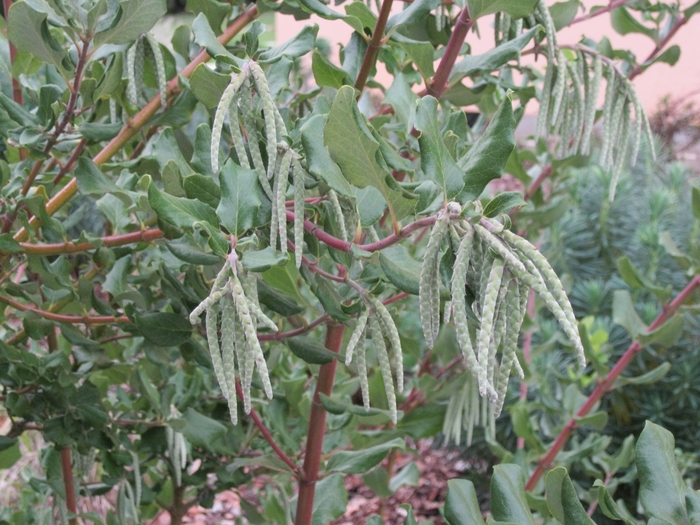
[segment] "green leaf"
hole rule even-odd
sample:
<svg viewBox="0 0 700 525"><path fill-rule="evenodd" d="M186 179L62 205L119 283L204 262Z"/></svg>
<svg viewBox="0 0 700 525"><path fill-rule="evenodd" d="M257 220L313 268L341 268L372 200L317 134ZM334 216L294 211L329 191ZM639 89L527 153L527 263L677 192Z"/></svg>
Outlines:
<svg viewBox="0 0 700 525"><path fill-rule="evenodd" d="M0 435L0 452L4 451L16 445L17 443L17 439L2 435Z"/></svg>
<svg viewBox="0 0 700 525"><path fill-rule="evenodd" d="M262 194L257 175L255 171L242 168L229 159L221 169L219 177L221 192L221 200L216 210L223 226L231 233L236 236L240 235L249 229L264 224L269 221L270 203Z"/></svg>
<svg viewBox="0 0 700 525"><path fill-rule="evenodd" d="M484 208L483 215L487 217L495 217L512 209L523 206L526 204L521 193L519 192L502 192L492 199Z"/></svg>
<svg viewBox="0 0 700 525"><path fill-rule="evenodd" d="M167 312L148 312L135 315L135 324L142 336L150 343L158 346L167 347L180 345L186 341L191 337L193 329L191 324L188 319L176 314Z"/></svg>
<svg viewBox="0 0 700 525"><path fill-rule="evenodd" d="M0 105L7 113L10 118L21 126L30 127L40 124L40 119L35 115L27 110L21 105L17 103L6 95L0 92Z"/></svg>
<svg viewBox="0 0 700 525"><path fill-rule="evenodd" d="M486 129L469 151L458 161L458 165L465 173L465 188L460 194L460 201L473 200L479 196L490 181L501 176L515 144L514 134L515 122L510 98L506 96Z"/></svg>
<svg viewBox="0 0 700 525"><path fill-rule="evenodd" d="M601 480L596 480L593 485L593 487L598 487L598 503L604 515L614 520L621 520L625 522L625 525L634 525L635 522L628 518L626 514L622 511L612 498L605 485Z"/></svg>
<svg viewBox="0 0 700 525"><path fill-rule="evenodd" d="M312 72L317 85L321 87L339 88L348 82L347 72L333 64L317 51L312 54Z"/></svg>
<svg viewBox="0 0 700 525"><path fill-rule="evenodd" d="M11 234L7 233L3 234L0 234L0 251L11 253L18 253L23 251L23 249L19 243L15 240Z"/></svg>
<svg viewBox="0 0 700 525"><path fill-rule="evenodd" d="M166 241L165 245L171 253L181 260L192 264L203 265L211 265L221 263L222 261L221 257L209 253L205 253L192 239L190 235L184 235L178 239L171 241Z"/></svg>
<svg viewBox="0 0 700 525"><path fill-rule="evenodd" d="M75 172L78 188L81 193L88 195L102 195L108 193L112 193L128 206L132 203L131 198L120 188L115 183L108 179L89 157L79 157Z"/></svg>
<svg viewBox="0 0 700 525"><path fill-rule="evenodd" d="M223 60L232 65L239 66L243 62L226 49L226 48L217 38L209 23L208 19L204 13L200 13L192 23L192 31L194 35L194 42L205 48L210 56Z"/></svg>
<svg viewBox="0 0 700 525"><path fill-rule="evenodd" d="M384 103L392 107L399 121L403 123L405 132L409 134L415 122L416 112L416 104L418 97L412 90L405 76L399 72L394 78L393 83L386 92ZM431 49L431 65L432 63L432 47Z"/></svg>
<svg viewBox="0 0 700 525"><path fill-rule="evenodd" d="M624 327L633 339L637 339L637 337L647 331L647 326L641 319L635 309L630 293L626 290L617 290L614 292L613 305L613 322Z"/></svg>
<svg viewBox="0 0 700 525"><path fill-rule="evenodd" d="M455 162L444 143L437 119L437 100L431 96L426 96L419 101L417 106L415 128L421 132L418 139L421 153L421 167L426 176L435 182L441 187L446 201L451 199L460 192L464 185L464 175Z"/></svg>
<svg viewBox="0 0 700 525"><path fill-rule="evenodd" d="M61 44L50 33L47 21L48 14L36 11L24 0L13 4L9 10L7 23L8 37L18 51L28 53L42 62L54 65L60 71L64 72L71 67L66 60L66 53Z"/></svg>
<svg viewBox="0 0 700 525"><path fill-rule="evenodd" d="M188 199L196 199L214 208L218 207L221 197L221 191L219 187L211 177L196 173L183 178L183 188Z"/></svg>
<svg viewBox="0 0 700 525"><path fill-rule="evenodd" d="M94 123L86 122L81 124L78 128L80 134L92 143L102 142L110 140L116 136L123 126L121 122L111 123Z"/></svg>
<svg viewBox="0 0 700 525"><path fill-rule="evenodd" d="M304 55L314 49L315 43L319 28L315 24L312 26L305 26L300 33L291 39L267 51L260 54L259 59L259 63L267 64L275 62L279 60L283 57L294 59Z"/></svg>
<svg viewBox="0 0 700 525"><path fill-rule="evenodd" d="M635 461L639 478L639 500L648 515L673 525L691 525L685 505L685 495L689 490L685 484L676 464L674 437L670 432L648 420L637 442Z"/></svg>
<svg viewBox="0 0 700 525"><path fill-rule="evenodd" d="M226 17L231 9L231 4L226 2L220 2L216 0L187 0L185 10L191 13L198 14L203 13L206 17L211 27L220 31L222 21L226 19Z"/></svg>
<svg viewBox="0 0 700 525"><path fill-rule="evenodd" d="M563 525L596 525L588 515L577 495L576 490L569 477L567 470L563 467L556 467L547 473L545 481L547 503L552 516Z"/></svg>
<svg viewBox="0 0 700 525"><path fill-rule="evenodd" d="M152 383L145 369L143 368L138 368L136 374L142 388L142 392L148 400L154 410L160 410L161 401L159 392Z"/></svg>
<svg viewBox="0 0 700 525"><path fill-rule="evenodd" d="M655 284L650 280L643 276L639 270L633 266L627 255L617 259L616 264L620 275L625 282L630 286L634 288L647 290L652 292L660 301L665 302L669 297L671 292L671 288L664 288Z"/></svg>
<svg viewBox="0 0 700 525"><path fill-rule="evenodd" d="M409 254L407 250L403 245L398 244L382 250L379 254L380 264L386 276L392 284L402 291L414 295L419 295L419 287L421 267L421 263L412 258Z"/></svg>
<svg viewBox="0 0 700 525"><path fill-rule="evenodd" d="M386 32L390 33L402 26L415 24L421 21L430 14L431 11L441 4L441 0L416 0L406 8L390 17L386 25Z"/></svg>
<svg viewBox="0 0 700 525"><path fill-rule="evenodd" d="M692 187L692 207L693 213L696 219L696 220L700 221L700 187Z"/></svg>
<svg viewBox="0 0 700 525"><path fill-rule="evenodd" d="M200 64L194 71L189 80L190 89L196 98L208 108L216 108L226 87L231 83L231 76L219 73L212 70L205 64Z"/></svg>
<svg viewBox="0 0 700 525"><path fill-rule="evenodd" d="M206 223L218 229L219 224L219 220L216 213L212 207L200 201L172 196L159 190L153 182L148 189L148 197L149 203L160 219L163 220L180 228L191 229L198 223Z"/></svg>
<svg viewBox="0 0 700 525"><path fill-rule="evenodd" d="M94 40L95 47L105 44L126 44L134 41L142 35L150 31L157 21L167 13L166 0L122 0L119 5L119 11L111 27L96 34Z"/></svg>
<svg viewBox="0 0 700 525"><path fill-rule="evenodd" d="M400 507L406 511L406 517L402 525L419 525L415 518L413 509L410 504L402 504ZM381 525L381 518L379 518L379 524ZM369 520L366 524L369 525Z"/></svg>
<svg viewBox="0 0 700 525"><path fill-rule="evenodd" d="M415 439L425 438L434 436L442 430L447 406L443 403L431 403L412 410L405 415L397 424L397 430L404 432Z"/></svg>
<svg viewBox="0 0 700 525"><path fill-rule="evenodd" d="M310 173L327 183L333 190L342 195L350 197L354 196L352 189L343 175L338 165L332 160L328 149L324 143L324 126L326 123L326 115L314 115L304 123L300 129L303 148L304 148L307 161L307 166Z"/></svg>
<svg viewBox="0 0 700 525"><path fill-rule="evenodd" d="M645 62L643 66L645 69L654 64L659 62L668 64L673 66L677 63L680 58L681 54L681 48L677 45L672 45L662 53L650 61Z"/></svg>
<svg viewBox="0 0 700 525"><path fill-rule="evenodd" d="M247 270L255 272L264 272L275 266L283 266L289 261L289 254L280 252L269 246L261 250L246 250L243 254L241 261L242 264Z"/></svg>
<svg viewBox="0 0 700 525"><path fill-rule="evenodd" d="M602 431L606 425L608 421L608 413L603 411L599 411L585 416L574 416L578 426L591 425L596 431Z"/></svg>
<svg viewBox="0 0 700 525"><path fill-rule="evenodd" d="M271 286L262 279L258 281L258 298L260 303L282 316L287 317L298 314L306 310L299 305L295 299L279 291L275 288Z"/></svg>
<svg viewBox="0 0 700 525"><path fill-rule="evenodd" d="M534 27L512 40L506 42L496 47L481 55L468 55L460 61L456 63L451 72L449 82L453 84L465 76L472 76L478 73L488 73L497 69L504 65L509 61L517 59L519 53L532 39L538 33L544 30L540 25Z"/></svg>
<svg viewBox="0 0 700 525"><path fill-rule="evenodd" d="M467 0L467 3L470 15L473 20L489 14L493 14L497 12L505 12L509 14L514 18L522 18L527 16L533 12L538 0Z"/></svg>
<svg viewBox="0 0 700 525"><path fill-rule="evenodd" d="M463 479L452 479L448 481L448 487L444 511L445 519L448 525L484 525L485 523L482 516L473 482Z"/></svg>
<svg viewBox="0 0 700 525"><path fill-rule="evenodd" d="M423 42L412 40L395 32L390 39L407 53L416 67L417 67L424 79L430 79L434 74L434 47L428 42Z"/></svg>
<svg viewBox="0 0 700 525"><path fill-rule="evenodd" d="M394 492L403 486L412 486L414 487L419 486L421 473L415 462L410 462L391 478L389 482L389 491Z"/></svg>
<svg viewBox="0 0 700 525"><path fill-rule="evenodd" d="M653 331L648 331L640 334L637 339L644 346L651 344L658 344L664 347L671 347L683 334L683 329L685 320L683 314L677 314L662 325Z"/></svg>
<svg viewBox="0 0 700 525"><path fill-rule="evenodd" d="M197 447L203 447L209 450L214 449L214 444L222 438L226 432L226 427L219 422L208 417L198 412L189 407L180 421L184 420L185 424L184 428L177 430L182 433L188 442Z"/></svg>
<svg viewBox="0 0 700 525"><path fill-rule="evenodd" d="M648 372L639 376L634 377L626 376L621 376L616 379L611 388L612 389L620 388L630 384L637 385L646 385L654 383L665 377L671 368L671 362L665 362Z"/></svg>
<svg viewBox="0 0 700 525"><path fill-rule="evenodd" d="M327 349L315 339L308 337L298 336L287 339L287 344L294 355L310 364L317 364L321 365L330 363L334 359L338 358L339 355Z"/></svg>
<svg viewBox="0 0 700 525"><path fill-rule="evenodd" d="M8 448L0 452L0 470L8 469L14 465L22 456L18 443L16 443Z"/></svg>
<svg viewBox="0 0 700 525"><path fill-rule="evenodd" d="M394 218L398 220L409 214L415 206L415 201L406 197L402 191L389 186L388 178L395 182L379 151L379 144L374 138L357 106L354 87L344 86L338 92L333 102L324 131L324 140L329 150L331 158L337 163L346 179L358 188L372 186L379 190L386 201Z"/></svg>
<svg viewBox="0 0 700 525"><path fill-rule="evenodd" d="M567 0L569 1L558 2L550 6L549 8L555 27L556 31L559 31L570 24L571 21L575 18L578 11L581 6L580 0Z"/></svg>
<svg viewBox="0 0 700 525"><path fill-rule="evenodd" d="M345 512L348 502L348 495L345 486L344 477L340 474L333 474L326 477L319 482L316 487L316 494L313 504L313 512L312 525L324 525L342 516Z"/></svg>
<svg viewBox="0 0 700 525"><path fill-rule="evenodd" d="M390 411L373 408L367 410L362 406L356 405L352 403L343 402L325 395L321 392L320 397L321 403L326 411L332 414L337 415L348 413L362 417L372 417L382 415L386 416L386 422L391 421Z"/></svg>
<svg viewBox="0 0 700 525"><path fill-rule="evenodd" d="M328 462L327 469L330 471L340 472L348 474L361 474L366 472L381 462L392 449L397 449L405 450L405 441L401 438L396 438L392 440L372 447L356 451L345 451L339 452L332 456Z"/></svg>
<svg viewBox="0 0 700 525"><path fill-rule="evenodd" d="M621 6L613 10L610 15L611 23L616 32L622 35L633 33L641 33L655 40L657 36L656 31L645 26L632 16L625 7Z"/></svg>
<svg viewBox="0 0 700 525"><path fill-rule="evenodd" d="M518 465L508 464L494 466L494 473L491 484L491 505L493 518L497 521L513 523L519 525L537 525L530 511L525 493L525 475L523 471Z"/></svg>

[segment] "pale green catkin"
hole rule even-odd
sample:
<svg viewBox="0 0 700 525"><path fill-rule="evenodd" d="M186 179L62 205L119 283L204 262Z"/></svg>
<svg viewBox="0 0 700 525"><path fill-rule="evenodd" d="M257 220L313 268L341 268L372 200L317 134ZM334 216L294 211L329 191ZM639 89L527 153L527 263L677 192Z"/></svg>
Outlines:
<svg viewBox="0 0 700 525"><path fill-rule="evenodd" d="M366 411L370 410L369 386L366 359L366 348L365 339L362 337L355 351L355 361L357 366L363 402L363 405Z"/></svg>
<svg viewBox="0 0 700 525"><path fill-rule="evenodd" d="M620 133L618 134L620 143L614 167L609 189L609 201L613 202L615 195L617 186L624 167L626 163L627 152L629 144L630 112L630 104L628 100L624 107L622 121L622 128Z"/></svg>
<svg viewBox="0 0 700 525"><path fill-rule="evenodd" d="M496 311L494 317L494 323L493 332L489 349L489 354L487 364L488 381L495 391L496 389L495 375L497 367L496 358L497 352L502 340L504 339L507 326L506 323L506 305L505 301L508 291L510 282L504 272L496 303Z"/></svg>
<svg viewBox="0 0 700 525"><path fill-rule="evenodd" d="M268 179L272 179L275 172L277 161L277 147L278 139L276 126L275 103L271 95L268 84L263 71L259 65L254 61L249 61L250 72L257 88L259 96L263 105L263 110L267 143L268 165L267 175Z"/></svg>
<svg viewBox="0 0 700 525"><path fill-rule="evenodd" d="M161 103L161 107L165 110L167 103L166 71L165 71L163 54L159 44L151 33L146 33L146 38L151 48L156 68L157 81Z"/></svg>
<svg viewBox="0 0 700 525"><path fill-rule="evenodd" d="M466 285L467 271L472 252L474 237L474 229L467 224L468 228L459 245L453 268L453 273L451 287L452 302L457 339L458 343L466 362L467 366L474 377L478 377L480 366L477 360L472 343L467 320L466 299Z"/></svg>
<svg viewBox="0 0 700 525"><path fill-rule="evenodd" d="M232 272L230 279L231 281L231 289L236 311L242 327L245 343L247 348L245 362L245 379L247 388L244 392L244 409L246 413L250 413L251 407L250 391L249 389L252 382L252 374L256 365L265 391L268 398L272 398L272 391L266 364L263 355L262 349L259 342L254 322L240 281L235 272Z"/></svg>
<svg viewBox="0 0 700 525"><path fill-rule="evenodd" d="M118 112L117 103L115 98L110 98L109 101L110 123L117 123L118 121Z"/></svg>
<svg viewBox="0 0 700 525"><path fill-rule="evenodd" d="M476 378L467 378L469 392L466 406L468 411L466 427L467 433L466 442L467 446L471 446L473 438L473 431L475 424L478 424L479 416L479 410L480 398L478 390L478 384Z"/></svg>
<svg viewBox="0 0 700 525"><path fill-rule="evenodd" d="M452 316L452 302L451 300L447 300L444 304L443 319L443 324L447 325L448 324L450 323Z"/></svg>
<svg viewBox="0 0 700 525"><path fill-rule="evenodd" d="M295 160L293 168L294 202L294 220L293 233L295 248L295 265L298 270L301 266L303 257L304 229L305 208L304 197L305 193L304 178L304 171L297 159Z"/></svg>
<svg viewBox="0 0 700 525"><path fill-rule="evenodd" d="M586 99L586 111L584 128L584 132L582 140L581 149L582 154L587 155L590 153L590 148L593 129L595 122L595 118L597 102L599 95L602 76L603 62L600 54L596 54L594 58L593 67L594 70L590 93Z"/></svg>
<svg viewBox="0 0 700 525"><path fill-rule="evenodd" d="M557 55L557 75L555 84L553 90L553 100L554 104L552 109L552 113L550 121L550 126L556 126L560 116L559 113L562 109L562 104L565 100L566 87L567 83L567 59L561 50L558 50Z"/></svg>
<svg viewBox="0 0 700 525"><path fill-rule="evenodd" d="M365 308L359 315L356 321L356 325L352 333L346 349L345 363L348 367L352 361L353 354L355 349L359 343L364 341L364 335L367 322L370 311L370 308Z"/></svg>
<svg viewBox="0 0 700 525"><path fill-rule="evenodd" d="M552 94L552 84L554 80L554 66L548 66L546 70L542 90L542 96L540 104L540 109L538 113L538 117L536 131L536 139L547 136L548 124L548 117L550 110Z"/></svg>
<svg viewBox="0 0 700 525"><path fill-rule="evenodd" d="M258 131L255 114L255 104L250 79L246 79L244 92L239 100L243 117L244 124L247 136L248 147L255 171L263 189L271 200L273 199L273 192L267 174L259 145Z"/></svg>
<svg viewBox="0 0 700 525"><path fill-rule="evenodd" d="M327 194L329 202L333 211L334 217L335 222L340 232L342 239L347 242L348 240L348 234L345 222L343 211L338 198L337 194L334 190L330 189Z"/></svg>
<svg viewBox="0 0 700 525"><path fill-rule="evenodd" d="M494 22L494 38L496 48L501 42L501 19L502 15L501 12L496 12Z"/></svg>
<svg viewBox="0 0 700 525"><path fill-rule="evenodd" d="M246 169L251 169L251 166L245 146L245 141L241 132L238 107L238 103L235 99L229 109L229 128L233 143L240 166ZM265 178L264 180L269 190L269 183ZM263 187L268 195L271 191L268 193L264 186Z"/></svg>
<svg viewBox="0 0 700 525"><path fill-rule="evenodd" d="M619 138L617 134L622 126L622 120L624 111L624 107L626 104L626 95L621 92L616 93L616 98L609 124L609 143L607 148L601 153L600 162L605 169L610 169L612 168L615 149Z"/></svg>
<svg viewBox="0 0 700 525"><path fill-rule="evenodd" d="M126 91L127 99L131 105L137 107L139 102L138 91L138 84L136 76L136 66L139 40L138 40L128 49L126 57L127 81L127 86Z"/></svg>
<svg viewBox="0 0 700 525"><path fill-rule="evenodd" d="M375 316L372 316L369 321L369 331L371 338L379 363L391 419L395 425L397 422L397 406L390 361L383 335L379 322Z"/></svg>
<svg viewBox="0 0 700 525"><path fill-rule="evenodd" d="M495 391L488 380L488 361L490 344L494 326L494 316L504 268L504 261L500 258L496 258L491 267L482 306L481 317L481 325L477 335L477 357L479 361L480 368L479 379L479 390L482 397L488 394L490 398L495 396Z"/></svg>
<svg viewBox="0 0 700 525"><path fill-rule="evenodd" d="M616 82L616 76L614 68L610 65L606 65L606 79L607 83L604 107L603 110L603 142L601 148L600 158L602 164L607 156L608 149L612 146L613 141L612 132L612 118L617 91Z"/></svg>
<svg viewBox="0 0 700 525"><path fill-rule="evenodd" d="M431 349L439 331L439 312L440 308L439 287L439 268L440 250L447 228L449 217L443 210L432 228L422 263L419 284L419 300L421 324L428 347Z"/></svg>
<svg viewBox="0 0 700 525"><path fill-rule="evenodd" d="M545 0L540 0L536 7L536 13L545 29L547 41L547 45L548 63L554 64L556 45L557 47L557 35L553 20L550 13Z"/></svg>
<svg viewBox="0 0 700 525"><path fill-rule="evenodd" d="M235 305L231 297L227 295L223 302L222 309L221 332L221 344L223 367L226 385L226 390L228 393L227 399L230 413L230 418L233 425L237 425L237 401L235 379L236 367L235 369L236 353L236 321Z"/></svg>
<svg viewBox="0 0 700 525"><path fill-rule="evenodd" d="M506 264L515 276L542 297L545 304L555 317L566 334L576 347L577 351L582 347L576 325L572 326L567 315L545 284L543 279L532 261L525 255L522 262L514 252L500 239L481 225L477 224L474 227L479 236L495 251L505 260Z"/></svg>
<svg viewBox="0 0 700 525"><path fill-rule="evenodd" d="M138 456L136 452L130 450L130 454L132 458L132 462L134 481L134 502L137 507L141 504L142 489L142 482L140 468L140 464Z"/></svg>
<svg viewBox="0 0 700 525"><path fill-rule="evenodd" d="M462 417L467 413L466 403L468 402L469 388L469 383L465 382L462 388L457 391L450 397L445 414L443 425L443 434L450 440L456 444L460 444L462 429L464 425Z"/></svg>
<svg viewBox="0 0 700 525"><path fill-rule="evenodd" d="M367 298L376 315L377 321L382 331L389 341L392 352L393 363L393 367L395 371L398 391L402 392L404 387L403 366L403 359L402 348L399 333L392 317L385 305L381 301L371 294L367 294Z"/></svg>
<svg viewBox="0 0 700 525"><path fill-rule="evenodd" d="M501 413L507 391L508 380L514 361L518 359L516 355L519 332L523 317L523 313L520 308L519 286L516 284L510 287L508 296L505 301L507 310L506 321L507 324L505 340L502 347L503 349L498 378L496 383L497 399L494 415L497 417Z"/></svg>
<svg viewBox="0 0 700 525"><path fill-rule="evenodd" d="M216 110L214 121L212 129L210 156L212 169L215 174L219 172L219 152L222 132L225 119L234 97L241 87L245 79L245 75L242 71L239 75L233 76L231 81L223 93Z"/></svg>
<svg viewBox="0 0 700 525"><path fill-rule="evenodd" d="M218 336L218 315L219 311L218 306L212 306L206 310L206 330L207 340L213 367L216 376L223 394L224 398L229 399L228 384L227 384Z"/></svg>
<svg viewBox="0 0 700 525"><path fill-rule="evenodd" d="M279 170L276 176L278 180L277 189L277 207L278 229L280 244L280 249L283 253L287 253L287 231L286 208L286 195L288 184L288 177L293 158L293 153L292 149L288 147L286 143L282 143L285 150L280 162Z"/></svg>
<svg viewBox="0 0 700 525"><path fill-rule="evenodd" d="M574 116L572 128L567 134L567 140L572 140L571 148L567 153L575 153L579 151L579 147L582 135L582 127L585 116L585 101L584 103L585 90L576 65L569 62L567 65L569 71L569 75L572 81L573 97L573 110Z"/></svg>

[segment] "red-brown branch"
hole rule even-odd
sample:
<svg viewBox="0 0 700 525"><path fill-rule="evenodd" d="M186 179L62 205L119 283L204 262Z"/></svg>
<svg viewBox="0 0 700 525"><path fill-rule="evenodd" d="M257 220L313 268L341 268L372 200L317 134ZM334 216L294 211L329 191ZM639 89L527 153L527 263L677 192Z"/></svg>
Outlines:
<svg viewBox="0 0 700 525"><path fill-rule="evenodd" d="M299 468L281 449L274 439L272 435L256 412L252 408L249 415L260 432L273 449L279 458L297 475L299 474ZM239 382L236 380L236 391L239 399L243 400L244 394Z"/></svg>
<svg viewBox="0 0 700 525"><path fill-rule="evenodd" d="M321 366L317 381L316 389L314 393L309 421L307 436L306 450L303 468L299 482L299 492L295 525L311 525L312 520L314 496L321 460L325 430L326 412L321 403L320 394L330 396L334 382L337 360L333 359L330 363ZM325 343L326 348L335 353L339 353L343 338L344 326L339 324L333 324L328 326Z"/></svg>
<svg viewBox="0 0 700 525"><path fill-rule="evenodd" d="M560 433L545 456L542 457L526 485L526 490L532 491L544 473L553 463L556 457L563 449L571 435L577 426L577 419L587 415L607 392L611 390L615 381L644 347L640 342L634 341L604 379L600 380L597 386L573 418L569 420ZM660 327L673 316L678 309L692 294L700 285L700 275L693 278L689 283L676 297L671 303L667 305L648 328L649 333Z"/></svg>
<svg viewBox="0 0 700 525"><path fill-rule="evenodd" d="M427 89L427 94L439 99L447 88L447 83L451 72L467 35L473 24L466 4L457 20L436 72L430 84Z"/></svg>
<svg viewBox="0 0 700 525"><path fill-rule="evenodd" d="M59 322L64 322L74 324L84 324L88 325L101 324L124 323L131 323L130 319L126 316L83 316L58 314L36 308L36 307L23 304L8 297L0 295L0 302L21 311L31 311L47 319Z"/></svg>
<svg viewBox="0 0 700 525"><path fill-rule="evenodd" d="M370 40L357 78L355 83L355 87L361 94L364 89L367 80L371 71L375 64L378 53L381 47L384 33L391 10L392 0L384 0L376 23L374 31Z"/></svg>
<svg viewBox="0 0 700 525"><path fill-rule="evenodd" d="M688 19L685 15L681 15L674 25L663 39L657 43L655 47L642 64L638 64L630 73L627 77L630 81L640 74L644 71L644 64L648 64L657 57L667 44L673 38L680 28L688 22Z"/></svg>
<svg viewBox="0 0 700 525"><path fill-rule="evenodd" d="M48 244L36 244L24 243L20 243L24 253L43 256L82 252L91 250L96 248L95 244L90 242L78 243L71 242ZM145 230L124 234L103 237L100 241L106 247L115 247L142 242L151 242L163 238L164 234L160 229L156 229Z"/></svg>
<svg viewBox="0 0 700 525"><path fill-rule="evenodd" d="M611 1L608 5L599 9L598 10L581 15L573 19L568 25L569 26L586 21L609 12L618 7L620 7L629 2L631 0L614 0L616 1Z"/></svg>

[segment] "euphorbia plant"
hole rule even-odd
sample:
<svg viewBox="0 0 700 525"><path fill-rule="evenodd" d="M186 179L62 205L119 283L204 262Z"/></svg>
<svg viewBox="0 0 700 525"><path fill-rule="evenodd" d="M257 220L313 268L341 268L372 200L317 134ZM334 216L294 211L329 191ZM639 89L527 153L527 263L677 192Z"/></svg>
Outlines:
<svg viewBox="0 0 700 525"><path fill-rule="evenodd" d="M525 376L517 344L530 290L537 294L562 328L583 366L583 351L576 320L559 278L535 247L512 230L511 213L526 203L518 192L484 192L506 169L529 181L514 149L513 131L535 91L542 68L520 62L520 56L534 52L546 59L537 134L556 139L559 158L590 153L601 79L606 75L602 164L614 166L610 197L628 157L627 141L612 140L633 130L633 158L647 135L647 120L625 70L638 67L627 55L621 64L606 42L559 46L555 29L576 21L576 8L554 18L544 1L414 1L401 11L385 0L375 12L362 2L347 3L344 15L315 0L235 6L211 0L189 2L195 21L175 31L169 46L159 45L149 32L165 11L165 2L148 0L48 2L20 1L8 9L14 91L0 94L5 157L2 161L4 212L1 241L7 343L1 347L3 399L14 428L0 444L14 454L18 434L38 428L61 456L60 467L48 455L43 493L74 522L79 501L118 486L116 515L121 522L134 522L167 510L178 524L190 505L210 503L212 494L248 482L244 466L281 472L280 495L297 483L296 524L323 523L343 514L344 487L339 473L366 473L394 450L407 447L402 437L427 435L405 423L412 413L421 426L420 394L433 395L432 362L455 358L439 344L445 325L454 324L472 409L484 398L484 420L493 421L503 406L511 370ZM262 25L254 20L267 10L303 18L312 13L355 29L337 64L316 45L317 26L308 26L292 40L267 50L260 47ZM496 13L496 47L483 56L461 55L469 31ZM266 520L285 523L293 518L288 498L270 496L262 502ZM321 470L328 412L334 452ZM461 106L477 104L483 116L472 130ZM383 87L373 76L380 60L394 79ZM337 497L314 502L315 487L320 480ZM76 472L74 457L93 458L99 463ZM555 170L543 168L527 197ZM75 475L82 476L84 492L75 496ZM361 432L365 423L382 429L377 435ZM673 19L679 13L666 6L658 12ZM513 71L524 73L522 85L512 81ZM424 337L410 328L418 317ZM238 414L238 397L248 418ZM316 341L325 327L325 344ZM336 366L343 353L346 368Z"/></svg>

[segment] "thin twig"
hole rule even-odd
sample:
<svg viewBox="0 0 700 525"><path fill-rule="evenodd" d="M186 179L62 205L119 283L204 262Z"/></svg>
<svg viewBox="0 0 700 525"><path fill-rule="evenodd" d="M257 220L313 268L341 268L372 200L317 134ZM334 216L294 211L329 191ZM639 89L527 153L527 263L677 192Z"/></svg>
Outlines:
<svg viewBox="0 0 700 525"><path fill-rule="evenodd" d="M355 87L359 92L358 99L364 89L367 80L371 71L375 64L377 56L383 42L384 33L391 9L392 4L392 0L384 0L371 38L368 43L368 46L357 78L355 83Z"/></svg>

